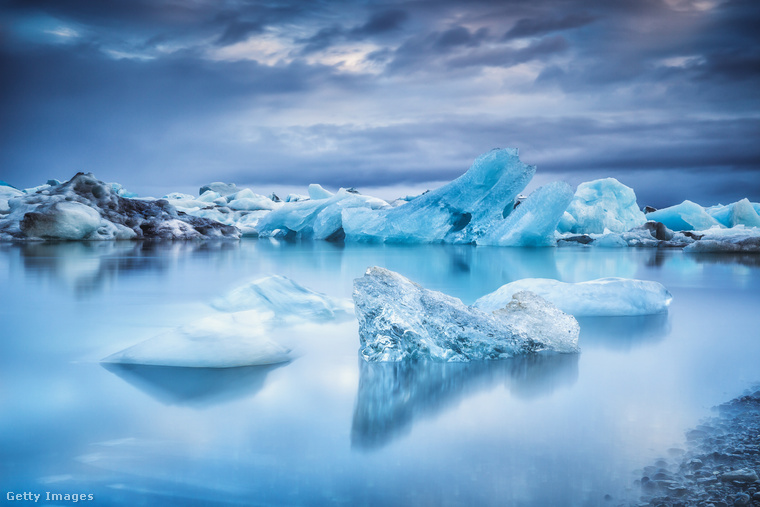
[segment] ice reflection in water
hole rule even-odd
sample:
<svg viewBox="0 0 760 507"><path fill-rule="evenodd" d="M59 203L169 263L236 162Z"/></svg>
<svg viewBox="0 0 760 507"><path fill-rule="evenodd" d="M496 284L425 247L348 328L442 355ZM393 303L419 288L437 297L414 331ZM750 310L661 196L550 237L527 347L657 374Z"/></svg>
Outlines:
<svg viewBox="0 0 760 507"><path fill-rule="evenodd" d="M647 344L651 345L664 339L671 332L669 313L651 315L606 317L581 317L577 319L581 327L579 343L582 349L586 347L601 347L618 350L627 350Z"/></svg>
<svg viewBox="0 0 760 507"><path fill-rule="evenodd" d="M458 404L463 399L479 391L488 389L497 384L504 384L511 393L520 398L535 398L552 392L557 388L571 386L578 378L578 354L536 354L497 361L481 361L466 363L450 363L429 361L386 363L370 363L360 360L360 379L351 432L352 448L367 449L383 447L394 439L411 431L412 426L420 419L436 417L448 407Z"/></svg>
<svg viewBox="0 0 760 507"><path fill-rule="evenodd" d="M283 364L229 368L194 368L130 364L102 363L103 367L157 400L168 405L182 405L200 408L242 398L252 397L264 387L265 380L269 372L285 365Z"/></svg>
<svg viewBox="0 0 760 507"><path fill-rule="evenodd" d="M288 244L247 240L231 243L120 243L0 245L0 456L2 483L17 490L93 491L103 505L291 504L296 505L619 505L636 476L631 472L649 464L676 445L709 409L757 382L757 307L760 302L760 262L755 256L702 254L638 249L521 249L431 245L332 245L324 242ZM245 282L271 274L284 275L309 288L335 297L350 298L352 282L373 264L397 271L426 287L446 292L468 303L517 278L542 277L576 282L610 275L660 281L675 297L667 316L583 320L579 356L537 357L467 365L369 365L359 361L356 323L289 332L299 358L279 369L213 373L124 368L112 372L96 364L101 357L213 312L208 302Z"/></svg>

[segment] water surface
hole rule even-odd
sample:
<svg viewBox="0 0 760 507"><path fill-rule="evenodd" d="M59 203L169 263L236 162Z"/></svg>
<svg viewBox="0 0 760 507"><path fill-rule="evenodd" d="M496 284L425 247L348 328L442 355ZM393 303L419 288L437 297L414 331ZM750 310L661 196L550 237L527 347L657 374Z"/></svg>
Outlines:
<svg viewBox="0 0 760 507"><path fill-rule="evenodd" d="M92 493L99 505L549 505L613 505L636 498L636 471L684 445L684 432L710 413L710 408L735 396L760 379L757 308L760 301L760 256L697 255L674 251L575 248L533 249L442 246L333 245L328 243L290 244L248 240L237 243L73 243L0 246L0 414L0 479L4 492ZM461 364L367 364L358 358L357 322L297 326L277 334L296 354L291 363L263 368L200 370L99 364L100 358L173 327L215 313L208 302L238 285L269 273L287 276L307 287L337 297L350 297L353 280L373 265L388 267L430 288L459 297L467 304L507 282L526 277L547 277L572 282L612 275L660 281L675 296L668 315L581 319L581 354L525 357L496 362Z"/></svg>

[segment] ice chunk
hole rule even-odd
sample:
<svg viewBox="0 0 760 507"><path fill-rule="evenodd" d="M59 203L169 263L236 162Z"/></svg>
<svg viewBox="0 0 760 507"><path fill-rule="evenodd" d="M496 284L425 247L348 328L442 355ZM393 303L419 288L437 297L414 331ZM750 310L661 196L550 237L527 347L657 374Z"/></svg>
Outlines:
<svg viewBox="0 0 760 507"><path fill-rule="evenodd" d="M699 232L702 236L699 241L695 241L684 248L684 252L760 252L760 228L756 227L744 227L742 224L729 229L715 228Z"/></svg>
<svg viewBox="0 0 760 507"><path fill-rule="evenodd" d="M8 201L9 213L0 219L0 239L59 239L104 240L136 238L141 239L198 239L228 237L237 238L240 234L236 228L212 220L190 216L180 212L165 199L135 199L122 197L113 186L96 179L92 174L77 173L70 181L44 189L32 194L15 197ZM173 202L187 202L175 198ZM175 197L185 197L176 193Z"/></svg>
<svg viewBox="0 0 760 507"><path fill-rule="evenodd" d="M493 311L504 307L511 299L513 295L523 291L530 291L542 297L563 311L576 317L585 316L627 316L653 314L665 312L672 299L671 295L664 286L657 282L622 278L605 278L578 283L567 283L552 279L528 278L506 284L495 291L478 299L473 306L485 311Z"/></svg>
<svg viewBox="0 0 760 507"><path fill-rule="evenodd" d="M376 198L353 193L341 188L337 193L328 198L282 203L280 208L262 218L258 225L260 236L265 237L279 236L339 240L343 239L342 211L347 208L365 208L369 210L383 207L390 208L386 202Z"/></svg>
<svg viewBox="0 0 760 507"><path fill-rule="evenodd" d="M643 224L647 221L643 212L639 209L634 191L614 178L606 178L588 182L580 183L567 209L568 216L563 219L559 228L560 232L570 232L576 234L600 234L606 231L621 233Z"/></svg>
<svg viewBox="0 0 760 507"><path fill-rule="evenodd" d="M334 194L328 191L318 184L310 184L308 188L309 199L315 200L328 199L334 195Z"/></svg>
<svg viewBox="0 0 760 507"><path fill-rule="evenodd" d="M268 338L267 333L262 327L250 325L250 321L256 319L250 315L230 314L209 317L146 340L103 359L105 363L139 364L184 367L224 368L281 363L289 360L289 350Z"/></svg>
<svg viewBox="0 0 760 507"><path fill-rule="evenodd" d="M662 223L671 230L678 231L705 230L715 226L720 226L720 223L706 212L704 208L689 200L685 200L680 204L652 212L647 215L647 219L657 221Z"/></svg>
<svg viewBox="0 0 760 507"><path fill-rule="evenodd" d="M441 188L425 193L403 205L378 212L359 208L345 209L342 215L343 227L347 240L371 242L424 243L438 242L459 243L474 243L497 223L512 213L516 197L526 186L535 172L535 166L526 165L519 160L517 149L496 149L479 156L466 173Z"/></svg>
<svg viewBox="0 0 760 507"><path fill-rule="evenodd" d="M256 280L233 290L226 295L213 301L212 306L220 311L231 312L237 312L247 310L256 310L260 312L272 312L276 320L289 322L306 321L324 321L342 318L351 317L353 312L353 306L350 301L333 298L306 288L300 285L286 277L275 275Z"/></svg>
<svg viewBox="0 0 760 507"><path fill-rule="evenodd" d="M577 341L580 330L577 320L572 316L562 311L545 299L530 291L521 291L514 294L506 307L493 311L493 315L507 322L522 335L529 337L539 342L548 349L558 352L568 353L577 351Z"/></svg>
<svg viewBox="0 0 760 507"><path fill-rule="evenodd" d="M26 236L47 239L81 240L86 238L100 226L101 220L99 213L89 206L76 202L61 201L55 203L43 211L36 211L26 213L20 223L20 229Z"/></svg>
<svg viewBox="0 0 760 507"><path fill-rule="evenodd" d="M25 194L16 188L9 185L0 184L0 213L6 213L10 212L9 200L15 197L22 196Z"/></svg>
<svg viewBox="0 0 760 507"><path fill-rule="evenodd" d="M488 245L515 246L555 246L556 242L554 232L573 195L571 187L564 182L554 182L537 189L524 201L505 219L497 222L477 240L477 244Z"/></svg>
<svg viewBox="0 0 760 507"><path fill-rule="evenodd" d="M442 361L464 361L502 358L544 350L567 352L577 352L578 327L567 325L568 319L543 321L543 326L534 326L538 319L547 314L546 303L532 298L517 302L498 316L464 305L460 300L436 291L427 290L397 273L378 267L368 268L363 278L355 279L353 295L359 326L362 357L368 361L397 361L427 358ZM528 319L521 330L515 322ZM528 330L537 334L530 336L526 334Z"/></svg>
<svg viewBox="0 0 760 507"><path fill-rule="evenodd" d="M237 193L240 189L234 184L229 184L221 182L214 182L200 187L199 191L199 195L202 195L206 192L210 190L219 194L222 196L226 196Z"/></svg>
<svg viewBox="0 0 760 507"><path fill-rule="evenodd" d="M280 204L275 202L268 197L262 195L256 194L251 190L246 188L240 191L232 197L227 205L230 209L237 210L246 210L250 211L259 210L273 210L280 206Z"/></svg>

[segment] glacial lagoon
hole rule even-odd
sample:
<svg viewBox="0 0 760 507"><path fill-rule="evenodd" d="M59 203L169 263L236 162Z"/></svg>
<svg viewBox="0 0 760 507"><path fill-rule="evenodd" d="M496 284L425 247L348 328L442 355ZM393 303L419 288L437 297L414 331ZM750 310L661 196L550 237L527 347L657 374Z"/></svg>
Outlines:
<svg viewBox="0 0 760 507"><path fill-rule="evenodd" d="M0 330L0 475L5 493L92 494L96 505L617 505L637 501L641 469L661 459L674 459L685 446L685 433L711 414L711 408L736 396L760 380L760 334L757 327L760 298L760 256L692 253L665 249L519 248L443 245L394 246L246 240L210 242L120 242L0 244ZM209 302L251 279L276 273L332 297L351 298L352 282L370 266L387 267L427 287L458 297L467 304L511 281L535 276L573 282L612 276L659 281L674 295L668 313L641 317L579 317L581 353L529 356L498 361L463 363L367 363L360 359L356 321L290 326L275 337L293 350L293 360L285 364L231 369L195 369L101 364L99 360L132 344L215 312Z"/></svg>

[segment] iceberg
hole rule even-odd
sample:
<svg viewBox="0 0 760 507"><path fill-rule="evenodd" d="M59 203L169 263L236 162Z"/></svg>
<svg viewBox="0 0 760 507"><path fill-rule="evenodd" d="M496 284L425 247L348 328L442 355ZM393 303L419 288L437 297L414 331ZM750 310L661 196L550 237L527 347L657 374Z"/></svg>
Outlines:
<svg viewBox="0 0 760 507"><path fill-rule="evenodd" d="M577 234L601 234L606 231L620 233L628 231L645 223L647 219L638 206L635 193L631 188L621 183L616 178L605 178L579 184L575 193L567 209L567 216L563 217L559 231ZM651 216L650 220L658 220Z"/></svg>
<svg viewBox="0 0 760 507"><path fill-rule="evenodd" d="M290 360L288 349L268 338L266 333L261 327L250 324L257 320L258 314L241 313L209 317L154 337L102 359L103 363L135 364L161 366L204 368L226 368L247 366L277 364Z"/></svg>
<svg viewBox="0 0 760 507"><path fill-rule="evenodd" d="M356 208L345 209L342 213L343 230L347 241L410 243L475 243L496 224L502 221L513 212L515 200L534 175L536 168L520 162L517 149L496 149L479 156L465 174L440 188L423 194L400 206L378 211Z"/></svg>
<svg viewBox="0 0 760 507"><path fill-rule="evenodd" d="M647 214L647 219L657 221L662 223L668 228L675 231L688 231L709 229L712 227L721 225L718 221L705 211L703 207L689 200L685 200L680 204L666 208L661 209Z"/></svg>
<svg viewBox="0 0 760 507"><path fill-rule="evenodd" d="M307 321L315 322L333 320L340 318L353 317L353 305L350 301L330 297L303 287L287 277L275 275L253 281L231 291L224 296L216 299L212 302L212 307L222 312L235 312L255 310L262 313L272 313L275 320L292 322Z"/></svg>
<svg viewBox="0 0 760 507"><path fill-rule="evenodd" d="M701 237L698 241L694 241L684 248L684 252L735 252L739 253L750 252L760 252L760 228L752 227L748 228L740 225L728 229L724 229L716 227L708 230L700 232Z"/></svg>
<svg viewBox="0 0 760 507"><path fill-rule="evenodd" d="M542 351L577 352L578 324L572 316L563 314L540 297L522 293L493 313L464 305L460 300L436 291L427 290L397 273L378 267L370 267L363 277L355 280L353 294L361 344L361 355L367 361L396 361L429 359L439 361L463 362L474 360L497 359Z"/></svg>
<svg viewBox="0 0 760 507"><path fill-rule="evenodd" d="M524 291L530 291L545 299L561 310L576 317L587 316L626 316L645 315L666 312L673 296L659 282L620 278L605 278L577 283L567 283L556 280L537 278L528 278L506 284L495 291L478 299L473 306L484 311L494 311L504 307L514 295Z"/></svg>
<svg viewBox="0 0 760 507"><path fill-rule="evenodd" d="M554 182L537 189L504 219L496 223L476 241L481 245L518 246L556 246L555 230L573 195L571 187L564 182Z"/></svg>
<svg viewBox="0 0 760 507"><path fill-rule="evenodd" d="M0 221L0 239L9 240L41 239L46 240L176 239L238 238L239 233L237 229L212 220L190 216L179 211L165 199L153 200L141 200L122 197L114 186L98 180L91 174L78 173L70 181L39 190L33 193L13 197L8 201L9 211Z"/></svg>
<svg viewBox="0 0 760 507"><path fill-rule="evenodd" d="M315 199L285 203L282 207L270 213L261 219L258 224L259 237L267 237L302 238L332 240L344 240L344 233L342 214L343 210L351 208L364 208L368 210L375 210L391 207L388 203L376 198L354 193L342 188L335 194ZM311 194L314 185L309 187Z"/></svg>

